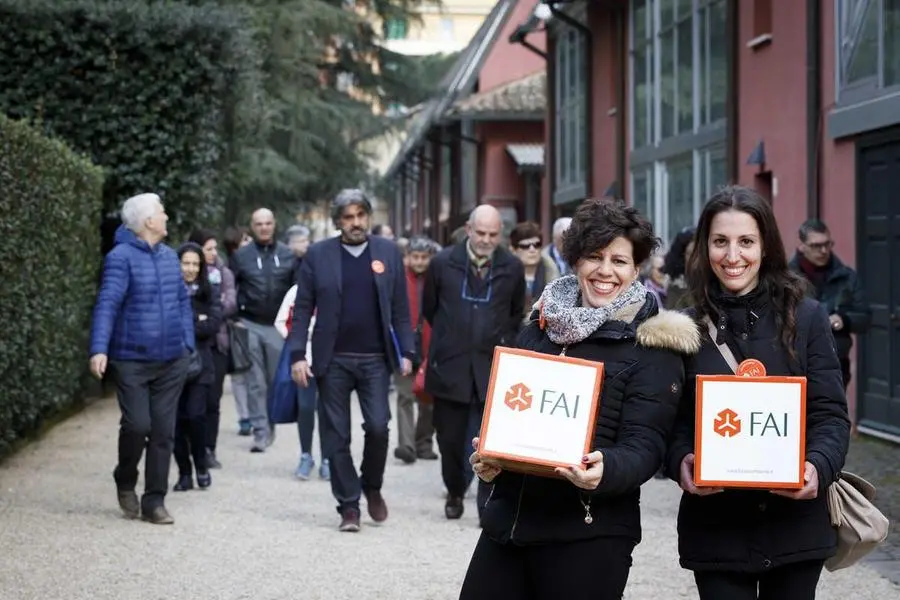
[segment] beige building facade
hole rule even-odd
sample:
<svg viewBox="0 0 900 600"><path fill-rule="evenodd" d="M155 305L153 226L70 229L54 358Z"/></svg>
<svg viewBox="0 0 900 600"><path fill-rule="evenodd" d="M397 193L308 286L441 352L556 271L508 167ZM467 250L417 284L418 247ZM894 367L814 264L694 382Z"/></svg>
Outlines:
<svg viewBox="0 0 900 600"><path fill-rule="evenodd" d="M442 0L442 6L422 6L419 10L421 18L409 22L389 21L384 24L385 47L395 52L411 55L421 55L457 52L466 47L492 8L496 4L496 0Z"/></svg>

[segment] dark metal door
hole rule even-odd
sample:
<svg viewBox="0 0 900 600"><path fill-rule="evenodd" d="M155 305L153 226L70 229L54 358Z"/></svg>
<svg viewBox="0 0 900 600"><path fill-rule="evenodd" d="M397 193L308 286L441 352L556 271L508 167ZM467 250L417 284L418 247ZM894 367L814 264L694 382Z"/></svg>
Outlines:
<svg viewBox="0 0 900 600"><path fill-rule="evenodd" d="M859 350L858 421L860 426L893 436L900 436L900 133L892 136L883 134L860 142L857 153L858 249L857 266L872 312L872 323L869 332L859 338Z"/></svg>

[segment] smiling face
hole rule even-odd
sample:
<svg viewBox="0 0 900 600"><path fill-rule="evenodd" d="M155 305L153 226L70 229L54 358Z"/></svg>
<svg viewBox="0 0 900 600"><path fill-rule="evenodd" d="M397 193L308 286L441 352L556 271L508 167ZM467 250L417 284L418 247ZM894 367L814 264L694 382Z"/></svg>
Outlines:
<svg viewBox="0 0 900 600"><path fill-rule="evenodd" d="M719 213L712 219L708 241L708 250L710 267L724 289L735 295L746 295L758 285L760 268L763 255L762 241L758 224L750 214L736 210L727 210Z"/></svg>
<svg viewBox="0 0 900 600"><path fill-rule="evenodd" d="M581 259L576 263L575 270L582 296L582 304L587 307L599 308L611 303L634 282L638 275L638 270L633 258L633 243L624 237L617 237L608 246L593 253L590 257Z"/></svg>

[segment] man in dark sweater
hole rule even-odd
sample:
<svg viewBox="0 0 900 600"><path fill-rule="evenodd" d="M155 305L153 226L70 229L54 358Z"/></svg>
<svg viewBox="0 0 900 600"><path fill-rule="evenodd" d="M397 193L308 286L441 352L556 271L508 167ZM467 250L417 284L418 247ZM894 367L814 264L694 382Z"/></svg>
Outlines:
<svg viewBox="0 0 900 600"><path fill-rule="evenodd" d="M391 373L396 370L405 376L410 375L415 351L410 321L402 256L394 242L368 234L371 205L362 190L341 190L332 204L332 218L341 235L312 245L301 266L290 337L292 375L297 384L304 387L317 382L319 394L319 424L325 458L330 461L332 490L341 516L340 531L354 532L360 529L359 497L366 495L368 513L375 522L385 521L388 513L381 491L389 443L388 425L390 418L388 395ZM351 432L351 393L356 390L364 419L365 441L360 473L356 471L350 450ZM312 367L306 353L309 322L315 311L316 324L311 343Z"/></svg>

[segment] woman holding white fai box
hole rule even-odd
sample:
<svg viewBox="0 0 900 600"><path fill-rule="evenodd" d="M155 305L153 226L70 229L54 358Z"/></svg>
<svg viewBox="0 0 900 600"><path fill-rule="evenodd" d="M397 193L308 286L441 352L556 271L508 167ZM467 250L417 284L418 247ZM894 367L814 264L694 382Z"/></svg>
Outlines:
<svg viewBox="0 0 900 600"><path fill-rule="evenodd" d="M551 600L620 600L625 588L634 547L640 540L640 486L652 477L664 459L666 440L674 421L684 379L682 354L698 350L701 336L691 319L678 313L662 311L638 279L640 263L649 258L658 243L649 222L634 209L617 202L587 200L579 207L563 240L563 256L576 273L548 283L516 345L520 348L553 356L565 355L603 363L604 371L592 450L579 465L556 469L556 478L507 472L483 461L476 451L469 460L480 479L494 484L482 515L482 534L472 558L460 595L461 600ZM598 573L591 584L571 573Z"/></svg>
<svg viewBox="0 0 900 600"><path fill-rule="evenodd" d="M700 323L709 317L716 339L706 334L700 352L687 359L685 388L667 458L668 473L684 490L678 520L680 564L694 572L701 600L813 600L824 561L835 552L837 535L830 522L826 490L840 474L848 447L849 423L840 370L828 317L816 301L804 299L803 282L789 271L782 241L770 204L750 188L726 187L710 199L701 214L688 271L694 318ZM697 488L693 477L695 442L695 376L733 374L726 359L729 349L736 362L755 358L764 364L768 376L806 376L805 464L802 490ZM745 418L747 435L753 426Z"/></svg>

